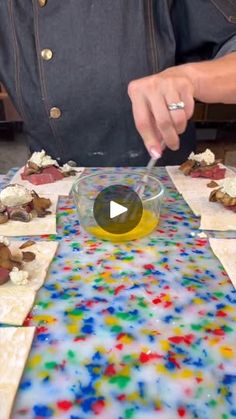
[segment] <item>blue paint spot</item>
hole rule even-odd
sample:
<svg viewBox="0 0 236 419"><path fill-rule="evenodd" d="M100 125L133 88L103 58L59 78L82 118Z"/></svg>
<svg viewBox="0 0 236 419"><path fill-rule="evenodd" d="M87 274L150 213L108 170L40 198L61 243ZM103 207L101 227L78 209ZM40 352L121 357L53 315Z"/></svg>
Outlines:
<svg viewBox="0 0 236 419"><path fill-rule="evenodd" d="M35 405L33 408L33 410L36 416L37 416L45 418L52 417L54 412L53 411L52 409L44 405Z"/></svg>
<svg viewBox="0 0 236 419"><path fill-rule="evenodd" d="M115 309L113 307L109 307L108 306L107 311L112 314L113 312L114 314Z"/></svg>
<svg viewBox="0 0 236 419"><path fill-rule="evenodd" d="M173 362L169 361L166 363L165 362L165 367L169 370L173 370L177 367L176 366Z"/></svg>
<svg viewBox="0 0 236 419"><path fill-rule="evenodd" d="M80 405L83 411L86 413L92 410L92 406L95 401L96 403L96 399L95 397L91 397L82 401Z"/></svg>
<svg viewBox="0 0 236 419"><path fill-rule="evenodd" d="M223 380L223 384L228 385L235 383L236 383L236 375L232 375L228 374L226 375L225 375Z"/></svg>
<svg viewBox="0 0 236 419"><path fill-rule="evenodd" d="M93 331L93 326L88 324L86 324L81 328L81 332L85 334L92 334L94 330Z"/></svg>
<svg viewBox="0 0 236 419"><path fill-rule="evenodd" d="M139 393L141 398L144 398L145 394L145 386L144 382L138 382Z"/></svg>
<svg viewBox="0 0 236 419"><path fill-rule="evenodd" d="M235 417L236 417L236 410L234 409L230 411L231 415Z"/></svg>
<svg viewBox="0 0 236 419"><path fill-rule="evenodd" d="M150 342L153 342L155 339L156 338L152 335L148 335L148 338Z"/></svg>
<svg viewBox="0 0 236 419"><path fill-rule="evenodd" d="M84 320L85 323L94 323L94 318L90 317L90 318Z"/></svg>
<svg viewBox="0 0 236 419"><path fill-rule="evenodd" d="M50 334L40 334L38 335L37 336L37 340L43 342L49 340L50 336Z"/></svg>
<svg viewBox="0 0 236 419"><path fill-rule="evenodd" d="M27 380L23 381L20 385L20 389L25 390L31 387L32 383L30 380Z"/></svg>
<svg viewBox="0 0 236 419"><path fill-rule="evenodd" d="M92 358L94 361L97 360L101 360L102 357L99 351L97 351L93 356Z"/></svg>

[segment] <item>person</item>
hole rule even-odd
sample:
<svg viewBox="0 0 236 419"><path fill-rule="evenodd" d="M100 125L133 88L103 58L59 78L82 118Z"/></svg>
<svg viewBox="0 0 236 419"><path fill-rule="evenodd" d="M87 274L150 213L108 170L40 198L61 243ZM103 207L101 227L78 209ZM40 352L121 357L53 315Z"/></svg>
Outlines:
<svg viewBox="0 0 236 419"><path fill-rule="evenodd" d="M23 120L31 152L44 149L54 158L63 163L71 160L82 166L133 166L146 165L151 155L158 156L163 152L159 164L180 164L195 147L195 135L192 126L187 123L193 114L195 100L211 103L217 102L236 103L236 3L230 0L74 0L67 1L51 0L1 0L0 5L0 78L10 95Z"/></svg>

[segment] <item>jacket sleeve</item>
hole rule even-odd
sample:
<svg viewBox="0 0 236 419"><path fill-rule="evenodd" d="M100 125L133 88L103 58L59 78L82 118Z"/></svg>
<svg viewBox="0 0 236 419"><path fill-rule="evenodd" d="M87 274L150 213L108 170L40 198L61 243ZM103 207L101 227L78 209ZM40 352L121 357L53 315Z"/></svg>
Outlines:
<svg viewBox="0 0 236 419"><path fill-rule="evenodd" d="M176 44L176 64L193 61L201 61L228 54L236 50L236 2L229 0L177 0L173 2L171 10L171 17L175 34Z"/></svg>

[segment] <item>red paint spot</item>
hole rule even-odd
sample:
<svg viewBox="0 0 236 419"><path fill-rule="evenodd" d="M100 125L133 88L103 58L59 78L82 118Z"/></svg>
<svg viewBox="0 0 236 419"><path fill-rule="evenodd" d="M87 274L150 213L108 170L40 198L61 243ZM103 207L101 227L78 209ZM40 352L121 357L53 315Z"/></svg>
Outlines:
<svg viewBox="0 0 236 419"><path fill-rule="evenodd" d="M161 299L159 298L154 298L156 299L152 300L153 303L157 305L157 304L161 303Z"/></svg>
<svg viewBox="0 0 236 419"><path fill-rule="evenodd" d="M178 411L179 418L180 417L184 417L186 415L186 411L184 407L179 407L177 411Z"/></svg>
<svg viewBox="0 0 236 419"><path fill-rule="evenodd" d="M171 288L169 287L171 286L168 285L164 286L165 291L166 290L169 290Z"/></svg>
<svg viewBox="0 0 236 419"><path fill-rule="evenodd" d="M144 267L144 269L149 270L154 270L155 268L153 264L145 264Z"/></svg>
<svg viewBox="0 0 236 419"><path fill-rule="evenodd" d="M191 345L195 338L196 337L192 334L188 334L190 335L186 335L183 337L184 341L187 345Z"/></svg>
<svg viewBox="0 0 236 419"><path fill-rule="evenodd" d="M221 370L224 370L224 366L225 365L221 364L217 367Z"/></svg>
<svg viewBox="0 0 236 419"><path fill-rule="evenodd" d="M71 267L66 266L62 269L65 271L70 271L71 269Z"/></svg>
<svg viewBox="0 0 236 419"><path fill-rule="evenodd" d="M125 290L125 286L123 285L118 286L116 289L115 287L114 295L118 295L124 288Z"/></svg>
<svg viewBox="0 0 236 419"><path fill-rule="evenodd" d="M180 365L174 357L169 357L168 359L171 363L175 365L175 367L180 369L182 367Z"/></svg>
<svg viewBox="0 0 236 419"><path fill-rule="evenodd" d="M75 339L74 337L74 342L85 341L86 341L86 337L76 337Z"/></svg>
<svg viewBox="0 0 236 419"><path fill-rule="evenodd" d="M29 314L25 320L23 324L23 326L29 326L31 321L33 317L32 314Z"/></svg>
<svg viewBox="0 0 236 419"><path fill-rule="evenodd" d="M224 330L223 330L219 328L220 329L216 329L212 331L214 335L220 336L224 336L225 334Z"/></svg>
<svg viewBox="0 0 236 419"><path fill-rule="evenodd" d="M118 350L122 350L123 348L123 344L117 344L116 347Z"/></svg>
<svg viewBox="0 0 236 419"><path fill-rule="evenodd" d="M200 383L204 380L202 378L198 377L196 377L197 384L198 383Z"/></svg>
<svg viewBox="0 0 236 419"><path fill-rule="evenodd" d="M139 357L139 361L142 363L146 363L152 360L157 359L163 358L163 356L155 353L146 354L148 353L141 352Z"/></svg>
<svg viewBox="0 0 236 419"><path fill-rule="evenodd" d="M109 364L111 365L108 365L104 373L104 375L108 376L112 376L116 374L116 371L113 364Z"/></svg>
<svg viewBox="0 0 236 419"><path fill-rule="evenodd" d="M104 400L98 400L92 404L92 409L95 414L98 415L101 413L105 406L105 404Z"/></svg>
<svg viewBox="0 0 236 419"><path fill-rule="evenodd" d="M124 394L122 394L118 396L117 395L117 399L121 401L127 400L126 399L126 395Z"/></svg>
<svg viewBox="0 0 236 419"><path fill-rule="evenodd" d="M220 310L218 312L217 310L216 316L221 317L227 317L227 315L224 311Z"/></svg>
<svg viewBox="0 0 236 419"><path fill-rule="evenodd" d="M170 301L168 301L164 303L164 308L168 308L172 306L172 302Z"/></svg>
<svg viewBox="0 0 236 419"><path fill-rule="evenodd" d="M37 334L39 334L44 333L48 331L48 328L47 328L43 326L39 327L36 328Z"/></svg>
<svg viewBox="0 0 236 419"><path fill-rule="evenodd" d="M126 336L126 333L121 333L117 335L116 340L119 340Z"/></svg>
<svg viewBox="0 0 236 419"><path fill-rule="evenodd" d="M176 344L179 344L183 342L183 337L181 336L175 336L168 338L169 341Z"/></svg>
<svg viewBox="0 0 236 419"><path fill-rule="evenodd" d="M65 400L61 401L58 401L57 403L57 407L62 410L65 411L66 411L70 410L73 405L72 402Z"/></svg>

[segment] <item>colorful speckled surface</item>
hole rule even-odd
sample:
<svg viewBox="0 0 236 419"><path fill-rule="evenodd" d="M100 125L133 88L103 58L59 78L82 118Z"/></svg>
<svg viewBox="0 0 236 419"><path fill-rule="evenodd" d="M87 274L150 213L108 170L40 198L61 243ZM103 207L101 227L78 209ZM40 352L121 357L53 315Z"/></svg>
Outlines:
<svg viewBox="0 0 236 419"><path fill-rule="evenodd" d="M198 222L173 188L163 169L157 169L167 187L166 198L159 227L150 237L126 244L113 244L92 238L80 230L70 199L61 199L59 206L58 227L59 250L52 265L45 285L39 292L34 308L26 320L25 325L37 326L37 331L33 346L17 396L12 419L37 419L46 418L79 419L173 419L177 418L228 419L236 417L236 292L219 262L213 255L207 240L196 237Z"/></svg>

